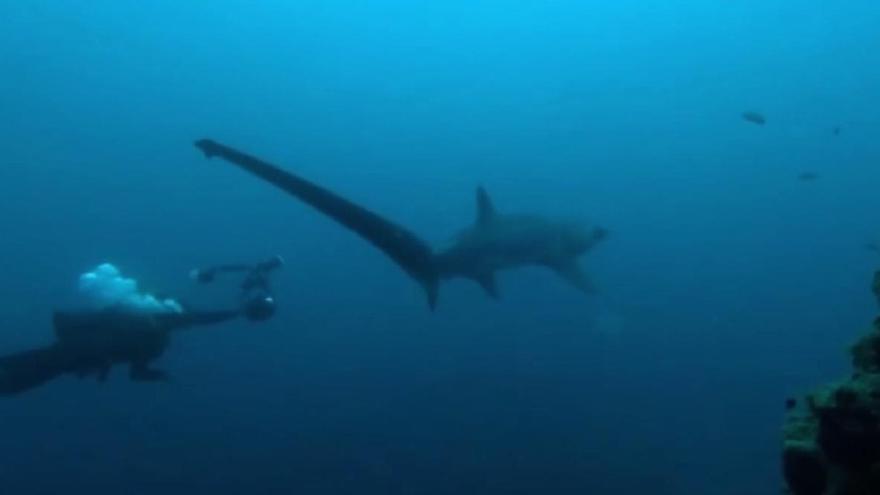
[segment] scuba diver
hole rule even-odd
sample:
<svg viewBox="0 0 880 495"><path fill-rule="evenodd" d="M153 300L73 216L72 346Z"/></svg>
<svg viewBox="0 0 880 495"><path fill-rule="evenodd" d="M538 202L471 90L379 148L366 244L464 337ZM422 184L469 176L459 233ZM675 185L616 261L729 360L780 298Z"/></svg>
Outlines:
<svg viewBox="0 0 880 495"><path fill-rule="evenodd" d="M53 315L55 342L47 346L0 357L0 395L15 395L34 388L64 374L72 374L82 378L92 375L102 382L106 379L112 366L118 364L128 364L130 380L142 382L168 381L166 372L149 366L168 349L172 331L223 323L242 317L249 321L265 321L274 315L276 304L269 282L269 274L284 264L282 258L277 256L253 265L225 265L192 271L195 281L208 284L219 272L239 272L244 274L238 308L201 311L183 307L172 301L174 309L155 312L142 312L119 303L96 310L56 311ZM102 265L116 271L113 265Z"/></svg>

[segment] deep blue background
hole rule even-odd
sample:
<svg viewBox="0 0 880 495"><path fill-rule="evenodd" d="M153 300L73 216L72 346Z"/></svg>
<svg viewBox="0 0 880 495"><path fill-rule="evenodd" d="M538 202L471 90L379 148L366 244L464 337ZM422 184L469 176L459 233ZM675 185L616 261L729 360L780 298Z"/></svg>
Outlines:
<svg viewBox="0 0 880 495"><path fill-rule="evenodd" d="M185 279L192 266L282 254L289 262L276 281L283 307L275 320L263 326L236 324L180 336L160 364L176 377L173 385L131 385L119 369L106 385L67 378L0 404L0 480L4 493L416 493L771 494L779 490L777 458L783 398L847 371L845 348L876 311L867 288L878 258L861 245L879 234L880 86L880 8L875 0L702 2L694 0L529 1L68 1L34 0L0 5L0 243L3 353L41 345L50 339L49 311L72 300L77 274L110 260L146 285L204 305L232 301L233 286L201 290ZM220 161L205 161L190 144L206 135L244 148L342 192L440 244L474 218L473 187L485 183L500 209L592 220L612 230L609 241L583 260L603 293L588 300L542 269L502 274L503 301L491 302L469 281L446 284L436 314L428 313L420 289L372 247L312 211ZM770 119L764 128L740 120L744 110L760 110ZM811 184L796 180L803 170L821 174Z"/></svg>

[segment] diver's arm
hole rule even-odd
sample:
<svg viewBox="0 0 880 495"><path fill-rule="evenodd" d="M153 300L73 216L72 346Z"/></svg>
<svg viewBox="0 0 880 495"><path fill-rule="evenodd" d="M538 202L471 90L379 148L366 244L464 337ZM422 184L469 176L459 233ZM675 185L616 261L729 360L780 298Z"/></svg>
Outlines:
<svg viewBox="0 0 880 495"><path fill-rule="evenodd" d="M254 269L254 265L234 264L230 264L226 265L220 265L212 266L198 270L201 272L207 272L216 273L225 272L229 273L248 272Z"/></svg>
<svg viewBox="0 0 880 495"><path fill-rule="evenodd" d="M222 265L218 265L207 268L206 271L221 272L245 272L250 271L254 269L254 265L242 264L226 264Z"/></svg>
<svg viewBox="0 0 880 495"><path fill-rule="evenodd" d="M197 282L205 284L213 281L217 274L225 272L227 273L248 272L254 269L253 265L239 264L228 264L224 265L218 265L200 269L195 269L190 272L190 277Z"/></svg>
<svg viewBox="0 0 880 495"><path fill-rule="evenodd" d="M212 282L218 273L246 273L250 274L257 273L266 274L280 267L285 263L281 256L277 255L263 261L253 264L221 264L199 269L195 269L191 271L191 278L201 283L207 283Z"/></svg>
<svg viewBox="0 0 880 495"><path fill-rule="evenodd" d="M233 310L197 311L186 311L182 313L156 315L156 318L163 327L169 330L178 330L185 329L197 326L204 326L217 324L236 319L242 315L241 310L237 309Z"/></svg>

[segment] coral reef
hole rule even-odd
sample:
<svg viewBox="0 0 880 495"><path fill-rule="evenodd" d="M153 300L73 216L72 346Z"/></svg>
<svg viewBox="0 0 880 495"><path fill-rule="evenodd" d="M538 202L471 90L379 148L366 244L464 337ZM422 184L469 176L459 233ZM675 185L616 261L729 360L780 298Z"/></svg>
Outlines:
<svg viewBox="0 0 880 495"><path fill-rule="evenodd" d="M801 402L790 398L786 403L787 413L783 431L783 474L792 495L880 495L880 317L870 332L858 340L851 348L854 373L846 380L820 388L809 394ZM880 290L875 278L875 292Z"/></svg>

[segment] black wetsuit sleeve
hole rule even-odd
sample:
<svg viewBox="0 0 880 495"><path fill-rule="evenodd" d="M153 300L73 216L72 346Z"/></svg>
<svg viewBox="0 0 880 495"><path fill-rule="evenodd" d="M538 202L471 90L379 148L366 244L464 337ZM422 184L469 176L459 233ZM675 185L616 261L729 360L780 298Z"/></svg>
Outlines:
<svg viewBox="0 0 880 495"><path fill-rule="evenodd" d="M213 266L200 271L221 272L246 272L251 271L255 268L251 265L243 264L226 264L220 265Z"/></svg>
<svg viewBox="0 0 880 495"><path fill-rule="evenodd" d="M163 327L169 330L178 330L198 326L204 326L218 324L238 318L241 314L241 310L218 310L214 311L188 311L183 313L158 315L157 317Z"/></svg>
<svg viewBox="0 0 880 495"><path fill-rule="evenodd" d="M211 283L219 273L236 273L249 272L254 270L253 266L245 264L226 264L222 265L218 265L195 270L193 272L196 280L201 283Z"/></svg>

